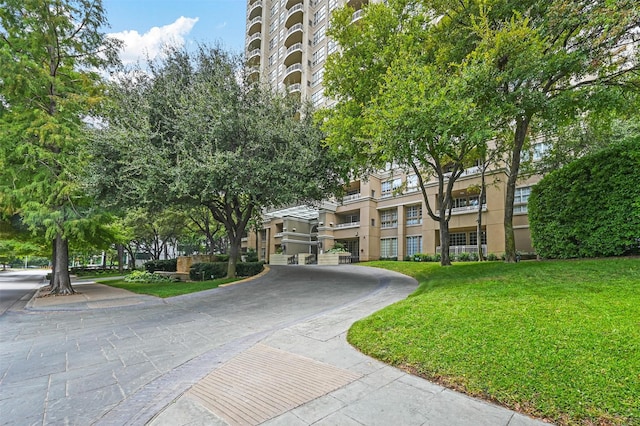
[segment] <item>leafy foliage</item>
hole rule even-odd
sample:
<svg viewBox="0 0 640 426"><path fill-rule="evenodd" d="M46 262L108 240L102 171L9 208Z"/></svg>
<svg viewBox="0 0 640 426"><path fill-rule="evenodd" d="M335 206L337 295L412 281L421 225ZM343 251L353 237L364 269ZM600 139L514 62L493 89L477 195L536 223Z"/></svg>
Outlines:
<svg viewBox="0 0 640 426"><path fill-rule="evenodd" d="M339 162L332 161L327 150L321 144L322 135L305 106L284 94L250 82L240 59L216 47L201 46L195 53L169 48L162 60L148 64L150 76L140 72L130 74L110 88L113 102L103 112L108 125L92 134L95 161L90 179L96 192L104 199L115 201L122 205L143 205L155 210L168 205L206 209L213 219L225 227L230 248L229 277L236 276L235 266L239 258L241 239L255 213L262 209L297 202L320 200L340 187Z"/></svg>
<svg viewBox="0 0 640 426"><path fill-rule="evenodd" d="M166 260L155 260L149 261L144 264L145 270L151 273L158 271L172 272L176 272L177 268L177 259L168 259Z"/></svg>
<svg viewBox="0 0 640 426"><path fill-rule="evenodd" d="M146 271L133 271L124 278L124 282L137 283L154 283L173 282L176 281L168 277Z"/></svg>
<svg viewBox="0 0 640 426"><path fill-rule="evenodd" d="M637 136L591 155L585 156L550 174L533 187L528 206L532 239L537 252L540 256L548 258L564 258L614 256L640 252L640 210L637 206L640 195L640 137Z"/></svg>

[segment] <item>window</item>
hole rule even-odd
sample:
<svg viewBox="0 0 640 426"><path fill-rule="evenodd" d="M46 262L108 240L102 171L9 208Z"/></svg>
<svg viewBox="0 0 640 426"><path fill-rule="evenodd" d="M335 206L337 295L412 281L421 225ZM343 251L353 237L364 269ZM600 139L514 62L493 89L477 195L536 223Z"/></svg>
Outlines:
<svg viewBox="0 0 640 426"><path fill-rule="evenodd" d="M314 47L316 45L324 39L325 35L325 25L322 25L313 35L313 43Z"/></svg>
<svg viewBox="0 0 640 426"><path fill-rule="evenodd" d="M324 61L325 57L325 48L323 47L313 53L312 58L312 66L318 65L319 64Z"/></svg>
<svg viewBox="0 0 640 426"><path fill-rule="evenodd" d="M328 6L330 11L332 11L334 9L338 6L338 1L336 0L329 0L329 6Z"/></svg>
<svg viewBox="0 0 640 426"><path fill-rule="evenodd" d="M545 154L549 151L549 147L547 144L543 143L537 143L533 145L533 161L538 161L542 160Z"/></svg>
<svg viewBox="0 0 640 426"><path fill-rule="evenodd" d="M450 236L450 246L462 246L467 245L466 242L467 241L466 237L466 233L451 233Z"/></svg>
<svg viewBox="0 0 640 426"><path fill-rule="evenodd" d="M345 222L343 223L356 223L360 221L360 219L359 214L352 214L350 215L346 215L345 218Z"/></svg>
<svg viewBox="0 0 640 426"><path fill-rule="evenodd" d="M278 3L275 3L271 6L270 11L270 16L274 16L277 13L278 9Z"/></svg>
<svg viewBox="0 0 640 426"><path fill-rule="evenodd" d="M324 68L322 68L312 74L311 86L314 87L322 82L323 75L324 71Z"/></svg>
<svg viewBox="0 0 640 426"><path fill-rule="evenodd" d="M531 187L525 187L521 188L516 188L515 192L514 203L514 213L527 213L528 209L527 207L528 199L530 195L531 191Z"/></svg>
<svg viewBox="0 0 640 426"><path fill-rule="evenodd" d="M269 42L269 48L270 50L274 48L276 46L277 42L277 37L273 37Z"/></svg>
<svg viewBox="0 0 640 426"><path fill-rule="evenodd" d="M314 93L311 97L311 101L313 106L316 107L322 103L324 101L323 90L319 90L319 91Z"/></svg>
<svg viewBox="0 0 640 426"><path fill-rule="evenodd" d="M268 62L269 66L271 66L276 62L277 58L277 53L275 53L269 56Z"/></svg>
<svg viewBox="0 0 640 426"><path fill-rule="evenodd" d="M313 25L315 25L319 23L320 21L324 19L326 13L326 9L324 6L322 7L314 13L313 18Z"/></svg>
<svg viewBox="0 0 640 426"><path fill-rule="evenodd" d="M379 240L381 244L380 251L380 258L393 258L397 257L397 238L387 238Z"/></svg>
<svg viewBox="0 0 640 426"><path fill-rule="evenodd" d="M418 190L418 180L417 175L409 175L407 178L407 190L408 192L412 192Z"/></svg>
<svg viewBox="0 0 640 426"><path fill-rule="evenodd" d="M477 244L477 232L470 232L469 235L469 245L476 246ZM481 244L482 244L486 245L487 243L486 231L482 231L481 236Z"/></svg>
<svg viewBox="0 0 640 426"><path fill-rule="evenodd" d="M418 253L422 253L422 236L410 236L406 238L406 251L405 255L409 256L413 256L413 255Z"/></svg>
<svg viewBox="0 0 640 426"><path fill-rule="evenodd" d="M337 42L333 40L329 40L327 44L328 54L330 54L336 51L337 49Z"/></svg>
<svg viewBox="0 0 640 426"><path fill-rule="evenodd" d="M392 195L393 191L397 190L398 189L402 186L402 180L399 178L388 181L384 182L383 182L381 187L382 193L382 197L388 197Z"/></svg>
<svg viewBox="0 0 640 426"><path fill-rule="evenodd" d="M422 223L422 210L421 205L410 206L406 207L406 225L418 225Z"/></svg>
<svg viewBox="0 0 640 426"><path fill-rule="evenodd" d="M381 211L381 228L397 228L397 209L390 209Z"/></svg>
<svg viewBox="0 0 640 426"><path fill-rule="evenodd" d="M269 33L272 33L276 28L277 22L278 21L274 20L270 23L269 29Z"/></svg>

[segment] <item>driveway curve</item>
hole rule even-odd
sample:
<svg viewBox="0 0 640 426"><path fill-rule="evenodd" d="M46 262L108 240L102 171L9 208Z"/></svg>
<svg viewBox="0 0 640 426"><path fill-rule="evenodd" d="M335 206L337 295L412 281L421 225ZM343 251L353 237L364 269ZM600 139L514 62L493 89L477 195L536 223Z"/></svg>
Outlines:
<svg viewBox="0 0 640 426"><path fill-rule="evenodd" d="M314 266L272 267L269 273L252 281L217 289L166 299L161 302L153 298L145 298L143 303L133 306L105 309L61 309L37 311L8 312L0 318L0 339L2 350L0 369L0 417L4 424L144 424L214 368L280 330L326 316L330 313L357 307L346 316L333 320L333 328L340 326L343 333L354 320L408 295L417 285L413 279L388 271L358 266L343 265L338 267Z"/></svg>

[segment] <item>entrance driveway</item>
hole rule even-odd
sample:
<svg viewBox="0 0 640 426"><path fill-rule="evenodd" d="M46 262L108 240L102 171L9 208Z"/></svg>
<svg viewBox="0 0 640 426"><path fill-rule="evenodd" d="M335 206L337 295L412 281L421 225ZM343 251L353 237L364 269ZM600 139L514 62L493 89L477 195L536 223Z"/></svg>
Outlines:
<svg viewBox="0 0 640 426"><path fill-rule="evenodd" d="M345 342L345 332L354 321L407 296L417 286L414 280L392 272L359 266L344 265L337 267L307 266L275 267L267 274L252 281L199 293L161 300L148 296L131 295L126 303L66 303L64 297L57 303L25 310L13 308L0 317L0 423L20 425L37 424L152 424L156 425L205 424L389 424L535 424L533 420L504 409L444 389L362 356Z"/></svg>

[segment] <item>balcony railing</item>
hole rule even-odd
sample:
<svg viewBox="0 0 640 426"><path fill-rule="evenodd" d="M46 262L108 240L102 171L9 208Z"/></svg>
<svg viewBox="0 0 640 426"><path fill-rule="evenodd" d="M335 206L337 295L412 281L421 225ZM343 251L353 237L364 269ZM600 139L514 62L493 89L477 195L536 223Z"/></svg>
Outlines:
<svg viewBox="0 0 640 426"><path fill-rule="evenodd" d="M255 9L263 7L262 6L262 2L263 1L259 0L254 3L251 4L249 9L247 15L251 15L251 14Z"/></svg>
<svg viewBox="0 0 640 426"><path fill-rule="evenodd" d="M286 52L286 56L287 56L293 52L298 50L301 51L302 49L302 43L296 43L288 48Z"/></svg>
<svg viewBox="0 0 640 426"><path fill-rule="evenodd" d="M260 55L261 51L259 48L258 49L254 49L248 53L247 58L250 59L254 58L255 57Z"/></svg>
<svg viewBox="0 0 640 426"><path fill-rule="evenodd" d="M303 29L303 25L300 23L296 23L296 24L289 28L287 32L287 37L293 33L297 31L302 31Z"/></svg>
<svg viewBox="0 0 640 426"><path fill-rule="evenodd" d="M454 256L458 255L462 253L477 253L477 245L460 245L456 246L449 246L449 255ZM487 255L487 245L483 243L482 248L483 255ZM441 245L436 248L436 253L439 254L441 253Z"/></svg>
<svg viewBox="0 0 640 426"><path fill-rule="evenodd" d="M299 11L302 11L303 9L303 5L304 4L301 3L297 4L290 9L288 10L287 17L288 18L293 14Z"/></svg>
<svg viewBox="0 0 640 426"><path fill-rule="evenodd" d="M360 193L355 193L357 194L352 194L344 196L343 198L343 202L348 202L360 199L361 195Z"/></svg>
<svg viewBox="0 0 640 426"><path fill-rule="evenodd" d="M302 71L302 65L298 63L299 64L295 64L288 67L285 72L285 76L293 72L300 71Z"/></svg>
<svg viewBox="0 0 640 426"><path fill-rule="evenodd" d="M254 34L247 39L247 44L249 44L255 40L260 39L261 37L261 32L260 34L259 32Z"/></svg>
<svg viewBox="0 0 640 426"><path fill-rule="evenodd" d="M478 205L470 205L468 206L452 208L452 215L458 214L473 213L477 213L478 209ZM482 211L485 212L487 209L487 205L483 203L482 207ZM435 210L434 213L437 216L439 216L439 211Z"/></svg>
<svg viewBox="0 0 640 426"><path fill-rule="evenodd" d="M248 23L247 28L248 28L250 33L253 31L250 31L251 27L255 24L263 22L262 21L262 16L258 16L254 18Z"/></svg>
<svg viewBox="0 0 640 426"><path fill-rule="evenodd" d="M364 10L360 9L353 13L352 18L352 23L358 20L362 17L363 11Z"/></svg>
<svg viewBox="0 0 640 426"><path fill-rule="evenodd" d="M342 223L336 224L335 228L338 229L351 228L360 226L360 222L359 221L357 222L352 222Z"/></svg>
<svg viewBox="0 0 640 426"><path fill-rule="evenodd" d="M289 93L292 93L301 92L301 85L300 83L296 83L289 86L288 85L288 89Z"/></svg>

